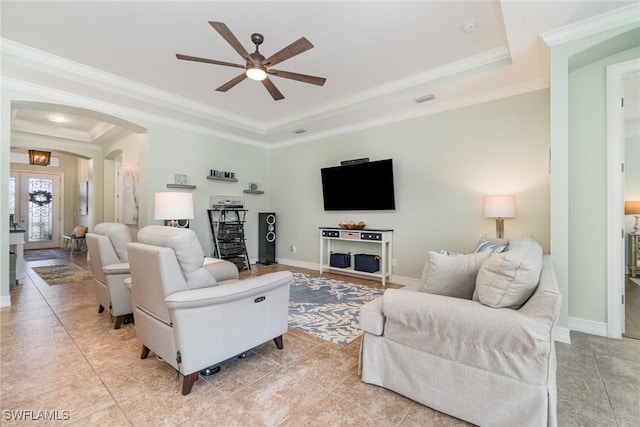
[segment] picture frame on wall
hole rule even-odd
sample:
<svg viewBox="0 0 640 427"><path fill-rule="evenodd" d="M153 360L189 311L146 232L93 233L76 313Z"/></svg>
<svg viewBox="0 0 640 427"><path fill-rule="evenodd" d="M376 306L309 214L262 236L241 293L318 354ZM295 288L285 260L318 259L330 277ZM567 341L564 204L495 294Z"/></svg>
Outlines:
<svg viewBox="0 0 640 427"><path fill-rule="evenodd" d="M88 181L83 181L79 183L78 193L79 199L79 215L85 216L88 215Z"/></svg>

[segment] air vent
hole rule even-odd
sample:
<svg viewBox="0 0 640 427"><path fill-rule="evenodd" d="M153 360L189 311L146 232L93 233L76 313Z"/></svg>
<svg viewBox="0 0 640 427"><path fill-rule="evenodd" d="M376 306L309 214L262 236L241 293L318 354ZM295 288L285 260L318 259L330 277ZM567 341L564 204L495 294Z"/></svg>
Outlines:
<svg viewBox="0 0 640 427"><path fill-rule="evenodd" d="M415 99L413 100L417 103L422 103L428 101L434 100L435 99L435 95L433 94L429 94Z"/></svg>
<svg viewBox="0 0 640 427"><path fill-rule="evenodd" d="M301 134L307 132L307 130L305 129L298 129L293 131L294 134Z"/></svg>

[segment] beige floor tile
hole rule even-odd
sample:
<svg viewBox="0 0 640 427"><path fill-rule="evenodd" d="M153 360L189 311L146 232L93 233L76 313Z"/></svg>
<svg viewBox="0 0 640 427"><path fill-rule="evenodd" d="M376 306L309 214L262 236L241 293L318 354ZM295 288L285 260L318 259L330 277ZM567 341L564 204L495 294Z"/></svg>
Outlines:
<svg viewBox="0 0 640 427"><path fill-rule="evenodd" d="M78 427L95 426L124 427L133 426L126 417L123 411L116 405L111 405L111 406L93 413L70 424L72 426Z"/></svg>
<svg viewBox="0 0 640 427"><path fill-rule="evenodd" d="M142 360L138 358L136 362L132 363L114 363L107 366L103 366L96 368L96 372L107 387L116 401L121 402L141 394L153 394L158 390L170 389L179 395L181 389L182 377L178 378L175 370L171 366L164 362L159 361L151 356L149 358ZM194 386L194 391L206 383L205 381L198 381Z"/></svg>
<svg viewBox="0 0 640 427"><path fill-rule="evenodd" d="M174 387L160 387L151 392L141 393L120 403L120 406L127 417L134 425L147 426L173 426L185 422L199 414L207 414L215 410L216 403L224 398L214 388L202 381L198 381L189 395L184 396L180 393L182 381L175 381Z"/></svg>
<svg viewBox="0 0 640 427"><path fill-rule="evenodd" d="M91 386L100 384L100 380L91 366L83 358L74 358L61 362L53 363L46 360L28 369L3 377L1 386L3 406L11 408L19 408L22 402L32 399L40 395L45 394L64 387L71 387L79 383Z"/></svg>
<svg viewBox="0 0 640 427"><path fill-rule="evenodd" d="M336 344L326 342L317 346L313 352L306 353L297 360L286 365L286 370L295 374L303 376L309 381L328 389L332 389L337 384L349 377L350 373L358 364L358 358L346 351Z"/></svg>
<svg viewBox="0 0 640 427"><path fill-rule="evenodd" d="M357 373L357 369L354 368L348 378L334 389L335 394L348 401L378 418L384 419L393 424L398 424L408 413L414 403L412 400L384 388L362 382Z"/></svg>
<svg viewBox="0 0 640 427"><path fill-rule="evenodd" d="M371 426L390 427L394 425L389 421L383 418L376 417L375 415L364 408L353 405L349 400L339 396L329 395L304 413L297 416L286 419L282 425L291 427L304 426L312 427L315 426L319 427L332 426L350 427Z"/></svg>
<svg viewBox="0 0 640 427"><path fill-rule="evenodd" d="M247 352L246 357L242 359L235 357L223 362L219 364L221 368L220 372L211 376L203 377L203 380L209 382L225 396L228 396L237 392L247 386L272 373L281 368L281 366L272 360L262 356L254 352ZM271 345L275 346L271 341Z"/></svg>
<svg viewBox="0 0 640 427"><path fill-rule="evenodd" d="M46 393L43 393L20 402L18 407L10 409L22 410L43 411L56 411L59 413L67 412L70 418L64 424L69 424L115 404L106 388L101 383L95 384L95 379L77 381L72 385L61 387ZM54 421L38 423L37 425L61 425L61 421ZM3 402L3 410L6 404Z"/></svg>
<svg viewBox="0 0 640 427"><path fill-rule="evenodd" d="M471 426L473 425L466 422L442 413L415 402L407 415L399 425L403 427L458 427Z"/></svg>
<svg viewBox="0 0 640 427"><path fill-rule="evenodd" d="M308 381L304 373L294 372L287 372L282 368L248 386L238 393L229 398L244 411L252 413L261 425L274 426L303 413L329 394L326 390Z"/></svg>
<svg viewBox="0 0 640 427"><path fill-rule="evenodd" d="M321 343L314 340L307 339L303 336L288 332L283 337L284 345L282 350L277 349L277 348L272 341L267 342L251 350L266 357L281 365L284 365L299 359L302 355L313 351Z"/></svg>

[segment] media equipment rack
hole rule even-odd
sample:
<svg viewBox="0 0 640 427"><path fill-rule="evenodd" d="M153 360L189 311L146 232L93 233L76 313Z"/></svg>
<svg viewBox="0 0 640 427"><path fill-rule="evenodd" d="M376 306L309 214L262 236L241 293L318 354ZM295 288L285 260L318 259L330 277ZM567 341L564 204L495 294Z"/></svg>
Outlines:
<svg viewBox="0 0 640 427"><path fill-rule="evenodd" d="M227 260L234 263L240 271L251 269L249 258L247 252L244 227L247 210L238 208L228 208L223 207L219 208L207 209L212 235L214 253L211 255L216 258Z"/></svg>

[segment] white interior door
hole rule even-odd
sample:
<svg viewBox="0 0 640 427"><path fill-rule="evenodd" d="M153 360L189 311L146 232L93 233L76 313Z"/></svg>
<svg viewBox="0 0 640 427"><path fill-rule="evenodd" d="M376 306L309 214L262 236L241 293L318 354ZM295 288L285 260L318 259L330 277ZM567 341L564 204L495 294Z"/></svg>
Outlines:
<svg viewBox="0 0 640 427"><path fill-rule="evenodd" d="M16 194L18 198L15 203L16 211L15 218L26 231L25 236L25 250L33 249L56 248L60 246L60 231L61 177L57 174L34 173L28 172L18 172L19 177L16 181Z"/></svg>

